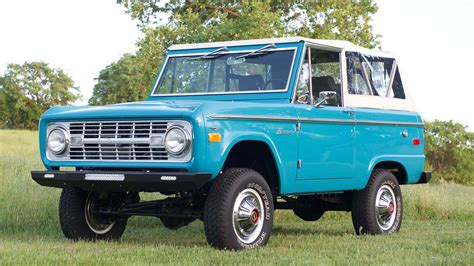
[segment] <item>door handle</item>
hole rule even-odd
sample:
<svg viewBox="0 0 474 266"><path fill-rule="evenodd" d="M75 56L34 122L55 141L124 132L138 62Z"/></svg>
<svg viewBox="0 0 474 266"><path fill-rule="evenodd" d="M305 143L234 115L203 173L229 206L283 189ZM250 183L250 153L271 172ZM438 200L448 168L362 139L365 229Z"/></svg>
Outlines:
<svg viewBox="0 0 474 266"><path fill-rule="evenodd" d="M343 109L343 112L349 114L350 116L354 116L355 112L354 110L350 109Z"/></svg>

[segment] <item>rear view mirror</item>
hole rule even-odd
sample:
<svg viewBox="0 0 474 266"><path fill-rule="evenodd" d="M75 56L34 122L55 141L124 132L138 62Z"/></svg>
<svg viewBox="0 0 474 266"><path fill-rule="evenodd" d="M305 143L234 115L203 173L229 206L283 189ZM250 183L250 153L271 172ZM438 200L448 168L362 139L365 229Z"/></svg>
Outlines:
<svg viewBox="0 0 474 266"><path fill-rule="evenodd" d="M334 91L321 91L319 94L319 98L322 99L334 99L336 98L336 94L338 94Z"/></svg>
<svg viewBox="0 0 474 266"><path fill-rule="evenodd" d="M319 107L328 100L332 100L336 99L336 97L337 93L334 91L321 91L319 94L319 101L314 104L314 107Z"/></svg>

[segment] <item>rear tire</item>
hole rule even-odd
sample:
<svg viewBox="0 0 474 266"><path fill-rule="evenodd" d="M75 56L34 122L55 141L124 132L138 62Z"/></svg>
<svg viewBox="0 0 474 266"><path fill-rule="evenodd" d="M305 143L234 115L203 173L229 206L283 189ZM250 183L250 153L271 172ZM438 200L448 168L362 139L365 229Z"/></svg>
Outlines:
<svg viewBox="0 0 474 266"><path fill-rule="evenodd" d="M207 196L204 212L204 224L205 232L208 243L212 246L220 249L239 250L247 248L253 248L265 245L269 239L272 229L274 211L273 200L270 188L264 178L257 172L251 169L241 168L233 168L226 171L215 180Z"/></svg>
<svg viewBox="0 0 474 266"><path fill-rule="evenodd" d="M127 219L123 218L102 217L92 213L95 205L117 203L117 197L113 198L109 195L104 199L99 197L99 193L85 191L75 188L69 187L63 189L60 197L59 208L59 217L61 228L65 237L74 240L116 240L121 237L126 227Z"/></svg>
<svg viewBox="0 0 474 266"><path fill-rule="evenodd" d="M366 188L354 193L352 203L352 220L356 234L386 234L398 232L400 229L403 215L402 194L398 181L394 175L390 171L383 169L375 169L372 174L369 182Z"/></svg>

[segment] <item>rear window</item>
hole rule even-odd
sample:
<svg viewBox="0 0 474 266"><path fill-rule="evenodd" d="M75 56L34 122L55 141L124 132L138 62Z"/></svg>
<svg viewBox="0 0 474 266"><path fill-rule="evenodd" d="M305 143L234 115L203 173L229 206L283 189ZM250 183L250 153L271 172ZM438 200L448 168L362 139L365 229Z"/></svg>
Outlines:
<svg viewBox="0 0 474 266"><path fill-rule="evenodd" d="M383 97L405 99L405 95L397 63L395 59L391 58L371 56L353 52L346 52L348 83L349 94L378 96Z"/></svg>

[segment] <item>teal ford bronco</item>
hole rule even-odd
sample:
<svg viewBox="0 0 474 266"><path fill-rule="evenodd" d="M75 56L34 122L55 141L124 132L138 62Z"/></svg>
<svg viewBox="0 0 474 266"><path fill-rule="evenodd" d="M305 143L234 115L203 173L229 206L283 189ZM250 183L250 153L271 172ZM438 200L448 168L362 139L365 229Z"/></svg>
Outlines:
<svg viewBox="0 0 474 266"><path fill-rule="evenodd" d="M168 49L162 67L146 101L102 106L64 106L51 108L41 116L39 134L41 158L47 171L32 171L32 177L39 185L62 188L59 204L59 216L62 230L67 239L119 239L124 232L129 217L136 215L159 217L166 228L176 229L199 219L203 221L205 234L209 244L215 248L235 250L264 246L270 238L275 209L289 209L304 221L316 221L327 211L351 211L355 234L386 234L400 231L403 207L400 185L424 183L430 181L430 172L424 172L424 152L423 123L404 84L397 60L392 54L362 48L347 42L290 37L286 38L175 45ZM163 195L157 200L142 200L140 192L158 192Z"/></svg>

